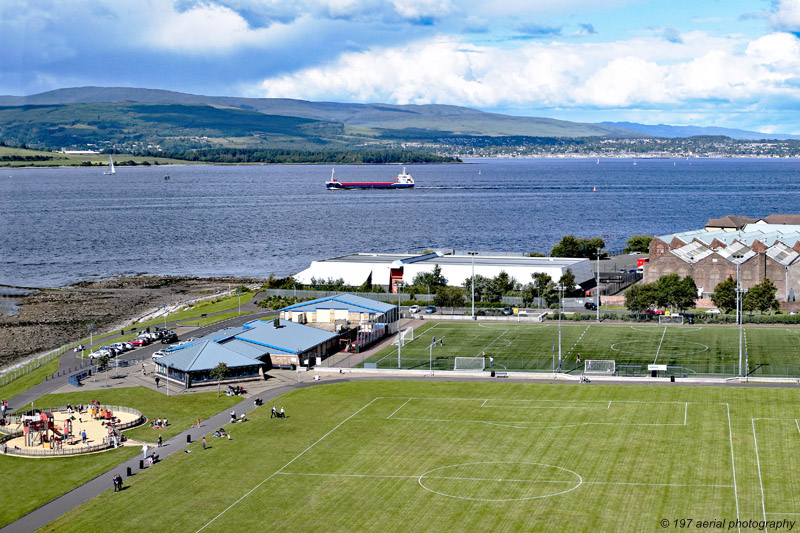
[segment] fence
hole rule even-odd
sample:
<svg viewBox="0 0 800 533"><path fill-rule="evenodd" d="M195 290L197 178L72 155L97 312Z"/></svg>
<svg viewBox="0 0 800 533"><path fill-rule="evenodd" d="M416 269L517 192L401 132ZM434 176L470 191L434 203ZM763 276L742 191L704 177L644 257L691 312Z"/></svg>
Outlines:
<svg viewBox="0 0 800 533"><path fill-rule="evenodd" d="M5 386L17 379L31 372L52 361L57 359L67 351L75 348L78 344L77 341L69 344L64 345L37 358L33 361L20 368L8 371L0 377L0 387Z"/></svg>

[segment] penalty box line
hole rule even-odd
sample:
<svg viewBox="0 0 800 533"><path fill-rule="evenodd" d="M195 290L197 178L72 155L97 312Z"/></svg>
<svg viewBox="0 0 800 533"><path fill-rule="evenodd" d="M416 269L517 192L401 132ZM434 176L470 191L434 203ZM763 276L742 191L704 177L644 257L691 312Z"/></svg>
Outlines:
<svg viewBox="0 0 800 533"><path fill-rule="evenodd" d="M224 514L268 481L288 467L307 452L351 419L370 406L380 398L376 397L346 418L325 434L294 457L282 467L268 476L254 487L200 528L196 533L198 533L207 527Z"/></svg>
<svg viewBox="0 0 800 533"><path fill-rule="evenodd" d="M760 465L760 460L755 422L760 420L769 421L782 421L786 422L790 421L794 422L799 434L800 434L800 423L797 418L781 418L756 417L751 418L751 422L754 440L754 449L756 457L760 489L761 493L762 511L765 522L767 515L796 515L800 516L800 513L780 512L766 511L765 500L765 494L763 480Z"/></svg>

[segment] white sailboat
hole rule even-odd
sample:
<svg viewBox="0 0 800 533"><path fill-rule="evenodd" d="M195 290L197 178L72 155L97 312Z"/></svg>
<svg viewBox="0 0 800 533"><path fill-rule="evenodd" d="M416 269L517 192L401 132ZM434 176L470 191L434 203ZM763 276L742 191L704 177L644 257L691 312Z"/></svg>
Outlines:
<svg viewBox="0 0 800 533"><path fill-rule="evenodd" d="M111 175L115 174L115 168L113 162L112 156L109 156L109 163L108 168L104 173L104 175Z"/></svg>

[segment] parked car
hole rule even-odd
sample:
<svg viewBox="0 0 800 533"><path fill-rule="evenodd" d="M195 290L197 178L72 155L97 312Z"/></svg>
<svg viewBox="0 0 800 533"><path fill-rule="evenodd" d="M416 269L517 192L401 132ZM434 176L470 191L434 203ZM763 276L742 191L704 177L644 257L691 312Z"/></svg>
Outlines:
<svg viewBox="0 0 800 533"><path fill-rule="evenodd" d="M177 334L171 331L165 333L163 337L161 339L161 343L166 344L177 342L179 339Z"/></svg>
<svg viewBox="0 0 800 533"><path fill-rule="evenodd" d="M503 315L507 315L506 316L514 314L513 313L513 309L510 307L504 307L502 311Z"/></svg>
<svg viewBox="0 0 800 533"><path fill-rule="evenodd" d="M653 309L649 309L644 313L651 316L664 315L664 311L663 310Z"/></svg>
<svg viewBox="0 0 800 533"><path fill-rule="evenodd" d="M721 314L721 310L717 308L712 308L705 311L706 314Z"/></svg>
<svg viewBox="0 0 800 533"><path fill-rule="evenodd" d="M432 314L436 312L436 307L432 305L425 307L425 313L430 314Z"/></svg>
<svg viewBox="0 0 800 533"><path fill-rule="evenodd" d="M149 338L145 337L137 337L131 341L131 344L138 347L143 346L149 345L151 341Z"/></svg>
<svg viewBox="0 0 800 533"><path fill-rule="evenodd" d="M411 314L418 313L420 310L420 306L418 305L413 305L409 307L409 313L413 313Z"/></svg>
<svg viewBox="0 0 800 533"><path fill-rule="evenodd" d="M588 310L597 310L597 306L594 302L590 301L588 301L584 303L584 308Z"/></svg>
<svg viewBox="0 0 800 533"><path fill-rule="evenodd" d="M153 352L152 359L155 360L156 360L168 354L167 353L167 352L163 350L159 350L154 353Z"/></svg>
<svg viewBox="0 0 800 533"><path fill-rule="evenodd" d="M88 358L93 359L97 359L104 356L110 356L107 354L109 353L104 350L98 350L89 354L88 353Z"/></svg>

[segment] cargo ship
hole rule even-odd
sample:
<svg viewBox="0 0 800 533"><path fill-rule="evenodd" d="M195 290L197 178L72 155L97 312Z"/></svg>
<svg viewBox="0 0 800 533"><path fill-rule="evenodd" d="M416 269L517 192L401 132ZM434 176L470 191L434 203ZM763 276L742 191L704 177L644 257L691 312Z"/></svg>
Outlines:
<svg viewBox="0 0 800 533"><path fill-rule="evenodd" d="M406 172L405 166L403 170L394 181L388 182L340 182L335 178L333 168L330 180L326 182L326 189L406 189L414 187L414 181L411 175Z"/></svg>

